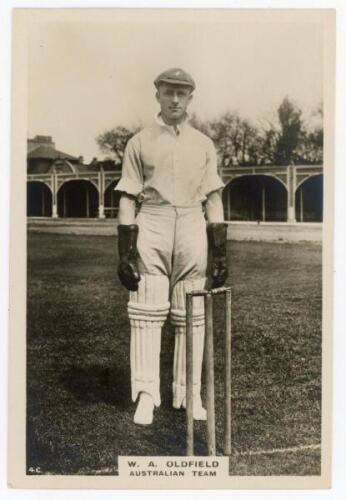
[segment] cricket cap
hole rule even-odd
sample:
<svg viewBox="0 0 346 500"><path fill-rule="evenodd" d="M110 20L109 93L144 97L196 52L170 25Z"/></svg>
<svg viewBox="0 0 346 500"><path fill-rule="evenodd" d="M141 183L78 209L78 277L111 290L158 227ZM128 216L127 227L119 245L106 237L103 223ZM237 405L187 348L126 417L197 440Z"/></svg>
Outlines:
<svg viewBox="0 0 346 500"><path fill-rule="evenodd" d="M160 83L167 83L177 85L189 86L194 90L196 87L195 83L192 77L185 71L180 68L172 68L163 72L155 79L154 84L157 89Z"/></svg>

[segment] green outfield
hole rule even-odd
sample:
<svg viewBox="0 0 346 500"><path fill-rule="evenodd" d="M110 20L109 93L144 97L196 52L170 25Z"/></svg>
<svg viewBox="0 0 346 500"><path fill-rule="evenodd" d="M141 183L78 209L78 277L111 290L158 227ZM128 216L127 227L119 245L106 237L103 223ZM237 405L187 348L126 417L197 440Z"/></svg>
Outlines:
<svg viewBox="0 0 346 500"><path fill-rule="evenodd" d="M185 455L185 412L172 409L171 390L174 333L167 324L163 333L161 367L161 407L156 410L153 427L139 427L132 423L134 406L130 399L129 326L126 312L127 292L119 284L116 272L117 261L116 238L108 236L87 236L36 234L28 232L27 372L27 469L29 473L76 474L116 474L118 455ZM317 244L293 244L242 242L229 242L230 280L233 290L232 319L232 433L233 451L230 461L230 475L320 475L321 363L321 246ZM221 453L223 413L222 364L223 359L222 310L219 302L215 308L215 349L218 453ZM206 424L198 421L195 425L196 455L206 454Z"/></svg>

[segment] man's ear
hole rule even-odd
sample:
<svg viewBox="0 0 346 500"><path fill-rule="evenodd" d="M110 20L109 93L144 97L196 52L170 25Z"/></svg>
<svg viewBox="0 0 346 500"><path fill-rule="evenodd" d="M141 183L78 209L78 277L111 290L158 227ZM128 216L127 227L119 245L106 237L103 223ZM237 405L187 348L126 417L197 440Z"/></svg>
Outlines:
<svg viewBox="0 0 346 500"><path fill-rule="evenodd" d="M159 91L157 91L155 95L156 100L159 102Z"/></svg>
<svg viewBox="0 0 346 500"><path fill-rule="evenodd" d="M193 99L193 94L192 91L189 95L188 100L189 105Z"/></svg>

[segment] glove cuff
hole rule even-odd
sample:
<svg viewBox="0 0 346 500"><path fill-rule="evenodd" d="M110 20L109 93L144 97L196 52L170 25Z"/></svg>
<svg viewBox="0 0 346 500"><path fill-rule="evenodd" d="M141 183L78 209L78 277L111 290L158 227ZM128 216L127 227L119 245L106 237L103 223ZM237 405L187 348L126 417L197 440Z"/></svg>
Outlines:
<svg viewBox="0 0 346 500"><path fill-rule="evenodd" d="M214 256L226 256L227 232L228 223L208 223L207 228L208 239L211 250Z"/></svg>
<svg viewBox="0 0 346 500"><path fill-rule="evenodd" d="M126 225L120 224L122 225L118 225L118 244L119 256L121 261L126 261L136 259L137 255L137 247L138 229L138 225L134 224Z"/></svg>

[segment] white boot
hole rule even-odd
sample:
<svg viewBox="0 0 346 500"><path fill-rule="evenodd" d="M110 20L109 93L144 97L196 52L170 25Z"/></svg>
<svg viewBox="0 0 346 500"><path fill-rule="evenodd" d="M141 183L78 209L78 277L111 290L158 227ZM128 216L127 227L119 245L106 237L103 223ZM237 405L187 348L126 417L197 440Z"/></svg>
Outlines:
<svg viewBox="0 0 346 500"><path fill-rule="evenodd" d="M149 425L153 423L154 402L152 397L149 393L141 392L139 398L139 400L136 411L134 415L134 423L141 425Z"/></svg>
<svg viewBox="0 0 346 500"><path fill-rule="evenodd" d="M206 409L202 406L202 402L200 394L196 394L193 398L193 416L195 420L199 420L203 421L207 420L207 413ZM184 398L182 403L182 407L186 410L186 398Z"/></svg>

